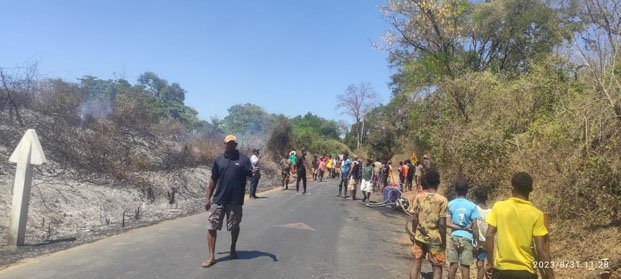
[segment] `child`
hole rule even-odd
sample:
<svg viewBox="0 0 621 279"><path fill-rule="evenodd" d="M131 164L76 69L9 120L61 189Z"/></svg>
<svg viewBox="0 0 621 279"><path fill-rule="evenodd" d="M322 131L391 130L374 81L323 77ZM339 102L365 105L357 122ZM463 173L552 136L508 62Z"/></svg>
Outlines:
<svg viewBox="0 0 621 279"><path fill-rule="evenodd" d="M475 250L475 255L477 271L477 279L483 279L485 273L484 266L487 256L484 249L486 240L485 237L488 225L485 221L485 219L491 210L486 204L487 198L488 198L486 190L483 188L477 188L474 193L475 200L480 217L476 221L479 233L479 238L477 247Z"/></svg>
<svg viewBox="0 0 621 279"><path fill-rule="evenodd" d="M488 229L486 235L486 249L488 260L486 266L486 277L497 279L515 278L534 279L538 278L533 267L535 258L531 249L531 244L534 238L537 253L539 256L538 263L551 263L549 248L545 243L548 232L544 224L544 213L533 206L528 200L533 189L531 176L524 172L517 172L511 179L513 197L496 203L487 217ZM545 264L543 269L544 279L553 279L555 275L550 265ZM495 251L495 241L496 233L498 246Z"/></svg>
<svg viewBox="0 0 621 279"><path fill-rule="evenodd" d="M429 170L424 177L429 187L428 192L422 193L416 196L413 205L412 230L415 234L409 236L413 243L412 252L414 259L411 270L410 278L418 279L420 274L421 266L423 257L427 256L429 261L432 265L433 271L433 278L442 278L442 267L445 261L446 237L446 222L448 202L446 198L441 194L437 193L437 189L440 182L440 176L438 172L434 170Z"/></svg>
<svg viewBox="0 0 621 279"><path fill-rule="evenodd" d="M448 261L450 262L448 279L454 279L459 265L463 279L469 279L469 271L470 267L474 262L473 258L474 248L473 242L479 238L476 220L479 216L477 206L472 202L466 199L468 191L468 184L464 181L459 181L454 184L456 194L456 198L448 203L450 218L447 223L447 226L452 229L448 251Z"/></svg>
<svg viewBox="0 0 621 279"><path fill-rule="evenodd" d="M361 191L363 195L362 203L363 202L369 201L371 196L371 192L373 191L373 184L372 180L374 173L374 168L375 168L371 159L367 159L366 165L363 171L363 174L361 186Z"/></svg>

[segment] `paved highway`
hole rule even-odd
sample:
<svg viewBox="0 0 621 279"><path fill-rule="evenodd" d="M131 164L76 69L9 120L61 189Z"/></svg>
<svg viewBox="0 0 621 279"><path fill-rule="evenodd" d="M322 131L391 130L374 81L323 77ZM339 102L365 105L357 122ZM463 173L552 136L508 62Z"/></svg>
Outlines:
<svg viewBox="0 0 621 279"><path fill-rule="evenodd" d="M10 267L0 272L0 278L42 279L47 278L81 279L86 278L296 278L408 278L411 261L409 240L404 232L405 214L386 208L369 208L359 201L350 201L335 196L337 187L335 181L309 183L309 195L296 195L294 190L273 190L259 195L263 198L245 201L240 237L237 246L239 259L229 259L230 233L225 230L219 231L216 249L217 263L208 269L199 266L208 256L205 213L165 222L152 226L138 229L92 243L27 261Z"/></svg>

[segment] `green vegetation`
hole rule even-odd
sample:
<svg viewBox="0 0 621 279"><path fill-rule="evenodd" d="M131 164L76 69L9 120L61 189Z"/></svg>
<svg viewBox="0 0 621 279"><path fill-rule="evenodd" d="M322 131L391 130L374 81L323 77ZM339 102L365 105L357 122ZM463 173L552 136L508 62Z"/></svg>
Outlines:
<svg viewBox="0 0 621 279"><path fill-rule="evenodd" d="M621 89L619 85L621 56L618 55L620 40L618 1L559 2L536 0L503 0L479 2L460 0L424 0L418 1L390 0L383 10L393 27L384 38L390 54L389 63L395 71L392 81L393 96L387 105L376 107L365 120L363 144L369 155L386 158L415 151L420 155L429 153L447 182L465 177L477 187L486 187L496 195L508 195L508 179L514 171L526 171L534 175L536 182L534 202L561 220L579 220L591 225L620 224L621 203Z"/></svg>

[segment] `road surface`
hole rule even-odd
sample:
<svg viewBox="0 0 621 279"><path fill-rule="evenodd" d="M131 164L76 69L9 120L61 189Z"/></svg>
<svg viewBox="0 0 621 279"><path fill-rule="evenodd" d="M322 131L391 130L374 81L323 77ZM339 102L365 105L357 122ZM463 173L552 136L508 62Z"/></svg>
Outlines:
<svg viewBox="0 0 621 279"><path fill-rule="evenodd" d="M241 231L237 247L239 259L233 260L228 257L230 234L225 229L218 234L216 250L217 263L209 268L201 268L200 264L208 257L205 213L165 222L152 226L138 229L89 244L19 263L0 272L0 278L40 279L47 278L81 279L86 278L278 278L408 278L411 261L409 240L404 232L405 214L386 208L369 208L359 201L350 201L335 196L337 191L336 180L309 183L309 195L296 195L294 190L274 190L263 193L260 199L245 201Z"/></svg>

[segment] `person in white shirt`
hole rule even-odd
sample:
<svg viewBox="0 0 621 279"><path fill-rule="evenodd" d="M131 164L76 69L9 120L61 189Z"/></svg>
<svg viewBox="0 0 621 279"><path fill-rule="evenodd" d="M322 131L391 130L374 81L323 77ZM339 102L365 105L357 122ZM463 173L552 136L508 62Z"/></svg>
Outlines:
<svg viewBox="0 0 621 279"><path fill-rule="evenodd" d="M260 160L259 149L253 149L253 154L251 158L250 159L253 169L253 176L252 176L250 185L249 190L249 198L254 199L258 198L256 195L256 190L258 186L259 180L261 176L260 173Z"/></svg>
<svg viewBox="0 0 621 279"><path fill-rule="evenodd" d="M487 255L484 249L486 240L485 237L487 231L488 225L485 221L485 219L491 210L486 204L488 198L487 191L483 188L477 188L474 193L475 201L480 216L477 219L477 226L479 231L479 235L478 244L475 250L475 257L477 269L477 279L483 279L485 275L485 262L487 259Z"/></svg>

